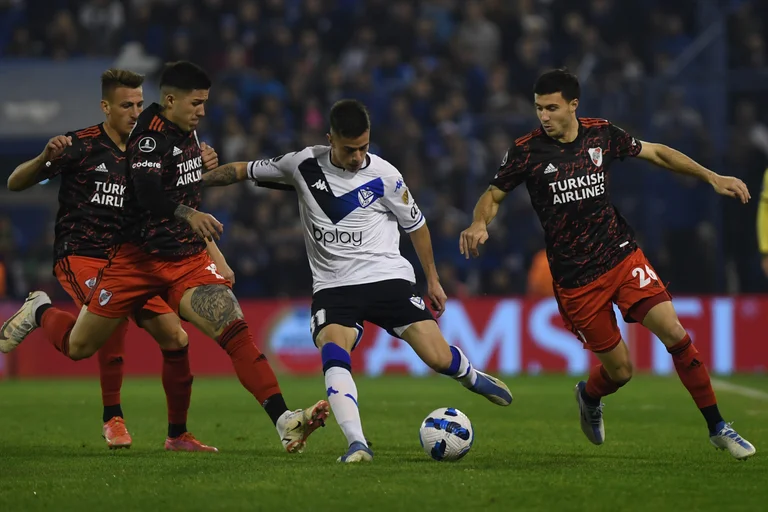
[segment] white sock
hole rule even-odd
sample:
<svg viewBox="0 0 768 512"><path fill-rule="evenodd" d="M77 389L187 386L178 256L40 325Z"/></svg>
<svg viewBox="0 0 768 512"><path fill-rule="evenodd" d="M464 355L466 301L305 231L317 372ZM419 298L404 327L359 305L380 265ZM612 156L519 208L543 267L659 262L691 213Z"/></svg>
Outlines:
<svg viewBox="0 0 768 512"><path fill-rule="evenodd" d="M452 353L454 358L459 357L459 369L452 377L460 382L465 388L471 388L476 383L477 377L477 373L476 371L462 351L457 346L452 346Z"/></svg>
<svg viewBox="0 0 768 512"><path fill-rule="evenodd" d="M363 433L357 400L357 389L350 372L344 368L335 366L328 369L325 373L325 383L329 402L337 422L346 438L349 446L355 442L360 442L368 446Z"/></svg>

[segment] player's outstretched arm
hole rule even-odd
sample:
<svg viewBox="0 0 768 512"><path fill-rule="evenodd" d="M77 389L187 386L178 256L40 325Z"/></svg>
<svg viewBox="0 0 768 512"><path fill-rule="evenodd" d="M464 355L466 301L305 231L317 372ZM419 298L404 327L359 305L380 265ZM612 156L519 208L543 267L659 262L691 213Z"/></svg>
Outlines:
<svg viewBox="0 0 768 512"><path fill-rule="evenodd" d="M686 155L672 148L661 144L642 142L642 149L637 156L660 167L668 169L674 172L695 177L710 184L718 194L739 199L744 204L748 202L751 197L746 186L740 179L729 176L722 176L702 166Z"/></svg>
<svg viewBox="0 0 768 512"><path fill-rule="evenodd" d="M508 194L492 184L483 194L478 201L473 212L473 221L471 225L460 234L460 253L469 259L470 255L477 258L479 255L478 247L486 242L489 238L487 227L497 215L500 204Z"/></svg>
<svg viewBox="0 0 768 512"><path fill-rule="evenodd" d="M436 268L430 234L426 222L421 227L409 233L413 245L416 251L427 281L428 287L428 294L432 307L439 318L444 311L447 297L439 281L439 277Z"/></svg>
<svg viewBox="0 0 768 512"><path fill-rule="evenodd" d="M43 169L45 169L47 163L57 158L63 154L67 147L72 146L72 137L61 135L51 138L48 142L44 150L38 156L19 165L8 178L7 183L7 188L11 191L22 191L33 186L41 181L40 174Z"/></svg>
<svg viewBox="0 0 768 512"><path fill-rule="evenodd" d="M220 166L202 175L203 185L206 187L225 186L244 181L248 179L247 170L247 162L235 162Z"/></svg>

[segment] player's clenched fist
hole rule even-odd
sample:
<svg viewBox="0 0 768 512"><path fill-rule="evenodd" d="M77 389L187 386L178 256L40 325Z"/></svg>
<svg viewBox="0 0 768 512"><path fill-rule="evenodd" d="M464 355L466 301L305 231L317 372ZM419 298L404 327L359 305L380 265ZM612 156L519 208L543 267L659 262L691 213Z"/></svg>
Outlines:
<svg viewBox="0 0 768 512"><path fill-rule="evenodd" d="M216 218L209 214L201 212L196 212L188 217L188 222L195 233L203 239L214 240L219 240L220 236L223 232L223 226Z"/></svg>
<svg viewBox="0 0 768 512"><path fill-rule="evenodd" d="M202 162L205 169L209 171L214 169L219 166L218 156L215 150L210 146L203 142L200 146L202 153Z"/></svg>
<svg viewBox="0 0 768 512"><path fill-rule="evenodd" d="M72 140L71 136L58 135L49 140L44 150L44 158L47 162L55 159L62 155L66 148L72 145Z"/></svg>
<svg viewBox="0 0 768 512"><path fill-rule="evenodd" d="M474 222L470 227L460 233L460 251L468 260L471 254L474 258L479 256L478 246L483 244L488 240L489 236L485 222Z"/></svg>

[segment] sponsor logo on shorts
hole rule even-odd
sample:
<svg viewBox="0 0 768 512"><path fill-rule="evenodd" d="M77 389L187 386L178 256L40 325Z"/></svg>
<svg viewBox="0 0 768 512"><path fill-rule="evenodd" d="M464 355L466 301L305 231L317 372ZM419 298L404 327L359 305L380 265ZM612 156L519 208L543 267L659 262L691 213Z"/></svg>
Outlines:
<svg viewBox="0 0 768 512"><path fill-rule="evenodd" d="M109 302L112 297L113 293L105 289L101 289L98 300L100 305L100 306L104 306Z"/></svg>
<svg viewBox="0 0 768 512"><path fill-rule="evenodd" d="M415 296L414 296L410 298L410 301L413 305L422 310L425 310L425 304L423 298Z"/></svg>
<svg viewBox="0 0 768 512"><path fill-rule="evenodd" d="M88 289L92 289L95 285L97 280L96 277L93 277L85 281L85 285Z"/></svg>

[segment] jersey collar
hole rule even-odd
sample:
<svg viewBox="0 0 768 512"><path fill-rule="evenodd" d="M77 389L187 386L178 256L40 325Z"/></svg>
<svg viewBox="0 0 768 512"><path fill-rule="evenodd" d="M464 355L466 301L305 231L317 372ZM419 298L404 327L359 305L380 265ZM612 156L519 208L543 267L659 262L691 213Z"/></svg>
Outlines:
<svg viewBox="0 0 768 512"><path fill-rule="evenodd" d="M581 143L584 135L585 130L580 120L577 117L578 129L578 133L576 138L571 142L562 142L555 139L546 134L546 132L542 127L541 129L543 134L548 138L555 144L562 147L573 147Z"/></svg>

